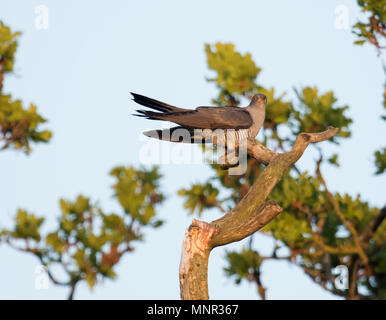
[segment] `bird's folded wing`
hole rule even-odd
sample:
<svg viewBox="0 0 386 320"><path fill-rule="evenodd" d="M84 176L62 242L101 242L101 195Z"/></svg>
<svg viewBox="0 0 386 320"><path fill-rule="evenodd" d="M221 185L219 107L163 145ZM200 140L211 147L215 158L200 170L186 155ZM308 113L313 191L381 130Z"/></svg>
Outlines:
<svg viewBox="0 0 386 320"><path fill-rule="evenodd" d="M152 114L152 118L174 122L182 126L193 128L212 129L248 129L253 123L250 113L245 109L237 107L199 107L194 110L189 110L178 112L170 112L156 115Z"/></svg>

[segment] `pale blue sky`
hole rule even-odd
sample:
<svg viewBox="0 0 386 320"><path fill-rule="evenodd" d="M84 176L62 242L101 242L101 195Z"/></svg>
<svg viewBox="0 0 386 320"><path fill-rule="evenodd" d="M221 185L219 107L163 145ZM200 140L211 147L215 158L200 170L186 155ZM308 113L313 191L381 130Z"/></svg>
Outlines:
<svg viewBox="0 0 386 320"><path fill-rule="evenodd" d="M216 89L204 79L210 75L206 65L204 43L233 42L241 52L250 52L263 70L258 81L265 86L274 86L279 92L286 91L293 97L292 86L316 85L323 91L334 89L340 104L350 105L349 115L354 119L353 136L338 147L323 143L328 152L339 151L342 168L324 168L331 190L353 194L361 193L363 198L378 206L384 205L385 176L374 176L373 151L385 143L386 129L380 118L382 93L384 77L380 61L372 47L354 47L351 30L337 30L334 24L336 5L347 5L352 25L359 13L355 1L236 1L213 0L209 1L41 1L1 0L0 5L0 20L23 33L16 58L16 76L6 76L4 90L27 103L34 102L49 121L46 127L53 130L54 136L49 144L36 146L31 156L13 152L2 152L0 158L0 224L9 226L17 208L22 207L47 218L46 229L54 226L59 213L58 202L59 197L74 198L79 192L99 201L106 211L118 209L112 198L109 170L116 165L139 165L137 150L144 144L139 132L158 124L129 116L136 106L128 98L130 90L181 106L205 105L216 95ZM183 235L192 218L187 216L176 190L191 183L205 180L211 172L206 165L162 165L162 186L169 197L158 213L167 223L160 230L146 232L146 241L138 246L134 253L126 255L117 268L118 280L107 280L92 292L84 285L79 286L75 298L108 299L179 299L178 269ZM67 297L68 290L51 285L46 291L34 289L36 258L16 252L3 245L0 249L0 299L11 298L61 299ZM298 268L283 262L269 262L263 266L263 280L269 299L329 299L334 297L313 284ZM237 286L223 274L225 248L217 248L212 254L209 267L209 290L212 299L256 299L255 286L247 283ZM41 4L49 7L49 30L38 30L34 27L35 7ZM272 241L262 236L256 236L255 245L267 254ZM299 163L304 168L312 168L315 153L309 149ZM210 221L219 216L214 212L205 214L204 219ZM226 248L240 248L240 242Z"/></svg>

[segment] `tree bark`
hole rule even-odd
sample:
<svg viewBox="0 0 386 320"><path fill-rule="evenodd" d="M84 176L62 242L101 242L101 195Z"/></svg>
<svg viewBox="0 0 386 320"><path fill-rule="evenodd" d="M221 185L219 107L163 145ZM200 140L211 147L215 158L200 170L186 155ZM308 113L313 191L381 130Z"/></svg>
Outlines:
<svg viewBox="0 0 386 320"><path fill-rule="evenodd" d="M221 218L209 223L199 221L194 219L185 234L180 265L180 295L183 300L209 300L207 275L209 255L213 248L241 240L262 228L278 215L283 210L274 200L265 201L273 189L287 171L301 156L310 143L320 142L331 138L338 132L338 128L328 127L326 131L319 133L302 133L298 135L292 148L289 152L281 154L271 151L256 140L248 141L247 148L248 155L267 166L259 176L247 193L238 204Z"/></svg>

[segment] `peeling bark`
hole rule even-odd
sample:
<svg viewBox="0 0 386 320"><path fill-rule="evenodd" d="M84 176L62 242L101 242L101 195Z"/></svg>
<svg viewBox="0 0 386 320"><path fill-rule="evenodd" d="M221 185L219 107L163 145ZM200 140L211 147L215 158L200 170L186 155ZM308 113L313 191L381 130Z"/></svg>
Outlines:
<svg viewBox="0 0 386 320"><path fill-rule="evenodd" d="M302 155L309 144L329 139L337 133L339 129L329 126L326 131L319 133L302 133L298 135L292 148L289 152L281 154L271 151L256 140L248 141L247 149L248 155L267 166L259 176L247 193L238 204L221 218L209 223L194 220L186 232L182 252L180 267L180 290L181 298L185 300L209 300L207 275L209 255L213 248L242 240L265 226L281 212L282 208L273 200L265 201L270 193L283 176L289 169Z"/></svg>
<svg viewBox="0 0 386 320"><path fill-rule="evenodd" d="M191 225L185 233L185 238L183 243L183 247L180 265L180 278L181 298L185 300L198 299L209 299L208 293L207 274L209 254L211 250L210 243L213 238L220 231L214 226L212 226L205 222L194 220L193 220Z"/></svg>

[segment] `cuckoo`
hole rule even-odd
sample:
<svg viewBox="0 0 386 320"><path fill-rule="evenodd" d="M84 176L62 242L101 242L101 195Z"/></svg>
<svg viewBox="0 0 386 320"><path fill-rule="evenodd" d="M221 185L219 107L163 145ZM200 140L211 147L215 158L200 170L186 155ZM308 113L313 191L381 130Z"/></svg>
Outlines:
<svg viewBox="0 0 386 320"><path fill-rule="evenodd" d="M214 143L213 135L217 137L217 142L220 143L219 132L234 132L237 139L254 139L263 125L265 116L265 111L267 103L267 97L261 93L255 94L252 98L249 105L245 107L227 106L216 107L200 106L194 109L187 109L173 106L157 100L135 93L131 93L135 102L152 110L135 110L138 112L135 116L143 117L147 119L169 121L178 124L178 126L162 130L153 130L142 132L146 136L162 140L174 142L203 143L204 140Z"/></svg>

